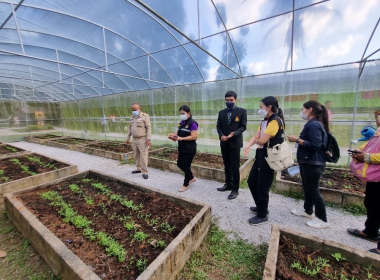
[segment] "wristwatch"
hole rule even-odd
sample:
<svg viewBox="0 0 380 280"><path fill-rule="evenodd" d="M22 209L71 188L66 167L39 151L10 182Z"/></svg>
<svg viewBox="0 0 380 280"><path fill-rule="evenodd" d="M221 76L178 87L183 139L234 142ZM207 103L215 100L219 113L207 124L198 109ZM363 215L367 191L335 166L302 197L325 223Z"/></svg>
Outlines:
<svg viewBox="0 0 380 280"><path fill-rule="evenodd" d="M300 138L299 137L296 141L297 144L299 144L299 142Z"/></svg>

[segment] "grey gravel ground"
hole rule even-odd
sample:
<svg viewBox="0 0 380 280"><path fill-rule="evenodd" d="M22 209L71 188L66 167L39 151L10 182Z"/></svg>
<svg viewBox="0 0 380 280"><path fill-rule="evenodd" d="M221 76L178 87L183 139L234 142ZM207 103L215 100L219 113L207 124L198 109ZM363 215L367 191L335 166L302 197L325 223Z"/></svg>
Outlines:
<svg viewBox="0 0 380 280"><path fill-rule="evenodd" d="M227 199L228 193L224 193L216 191L216 187L221 187L222 183L208 180L199 179L192 185L188 191L181 193L177 191L182 185L183 179L182 175L149 168L149 179L146 180L142 178L141 174L131 174L131 171L135 169L133 165L120 165L118 161L113 160L77 152L25 142L14 143L15 146L55 158L64 161L72 163L77 165L80 172L90 169L96 170L150 186L209 204L212 208L213 215L218 218L219 225L223 230L235 232L241 237L250 241L256 244L269 241L272 224L277 224L295 229L303 232L343 243L348 245L365 249L374 248L376 244L349 235L346 230L348 228L356 228L363 229L365 220L365 216L356 217L332 208L327 208L328 218L332 226L328 229L321 229L319 230L311 228L306 225L307 219L295 216L290 213L290 209L296 209L303 206L303 202L272 193L270 194L269 217L269 223L259 226L252 226L246 221L254 215L249 211L249 207L253 205L253 200L249 190L245 189L241 190L237 199L230 201Z"/></svg>

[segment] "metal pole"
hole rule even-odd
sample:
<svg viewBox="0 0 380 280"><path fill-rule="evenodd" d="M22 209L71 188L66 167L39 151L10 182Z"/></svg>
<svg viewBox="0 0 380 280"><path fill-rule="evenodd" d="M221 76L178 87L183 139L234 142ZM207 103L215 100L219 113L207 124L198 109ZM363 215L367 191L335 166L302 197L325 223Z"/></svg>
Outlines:
<svg viewBox="0 0 380 280"><path fill-rule="evenodd" d="M102 109L103 119L102 124L104 120L104 124L103 124L104 126L105 140L107 140L107 126L104 110L103 94L102 96L101 94L101 105Z"/></svg>
<svg viewBox="0 0 380 280"><path fill-rule="evenodd" d="M77 103L79 115L79 119L81 131L82 137L83 139L83 128L82 124L81 111L78 99L77 102Z"/></svg>
<svg viewBox="0 0 380 280"><path fill-rule="evenodd" d="M361 62L360 62L358 74L356 88L356 92L354 109L352 123L350 139L349 149L351 150L352 146L352 142L354 133L355 119L356 121L357 106L359 91L359 85L361 73L361 68L363 67L363 63ZM348 157L347 165L348 164L350 163L350 157Z"/></svg>

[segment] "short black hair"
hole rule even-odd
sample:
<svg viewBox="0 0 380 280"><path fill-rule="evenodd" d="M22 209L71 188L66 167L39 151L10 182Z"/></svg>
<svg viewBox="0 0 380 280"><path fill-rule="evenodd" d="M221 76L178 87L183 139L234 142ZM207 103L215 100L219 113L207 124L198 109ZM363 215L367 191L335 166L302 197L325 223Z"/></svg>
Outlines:
<svg viewBox="0 0 380 280"><path fill-rule="evenodd" d="M227 93L226 91L225 98L228 97L234 97L234 99L237 99L237 94L233 91L228 91Z"/></svg>

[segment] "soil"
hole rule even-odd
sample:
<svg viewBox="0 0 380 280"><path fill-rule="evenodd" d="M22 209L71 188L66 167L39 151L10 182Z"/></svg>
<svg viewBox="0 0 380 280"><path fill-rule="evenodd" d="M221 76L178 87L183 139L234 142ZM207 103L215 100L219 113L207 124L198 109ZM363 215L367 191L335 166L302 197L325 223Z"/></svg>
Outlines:
<svg viewBox="0 0 380 280"><path fill-rule="evenodd" d="M364 194L365 192L366 183L355 177L353 173L349 170L339 170L328 168L327 167L325 171L322 175L320 183L320 186L326 188L331 189L342 190L354 193L360 193ZM302 183L302 180L300 174L293 177L289 176L289 175L285 169L281 174L281 179L298 183Z"/></svg>
<svg viewBox="0 0 380 280"><path fill-rule="evenodd" d="M31 155L27 155L20 157L16 157L13 159L18 159L22 165L27 166L29 171L39 174L63 168L69 165L38 155L32 154ZM28 177L33 175L26 172L17 164L11 161L12 159L11 157L6 159L0 160L0 171L2 171L0 177L0 184L20 179ZM32 161L27 157L39 158L43 164L51 164L53 166L45 167L38 163Z"/></svg>
<svg viewBox="0 0 380 280"><path fill-rule="evenodd" d="M106 141L108 142L99 142L93 143L86 145L86 147L113 152L120 153L128 153L133 151L131 145L126 145L125 142L112 142Z"/></svg>
<svg viewBox="0 0 380 280"><path fill-rule="evenodd" d="M91 143L95 140L91 140L79 138L63 138L65 139L60 139L52 140L53 142L57 142L65 144L84 144Z"/></svg>
<svg viewBox="0 0 380 280"><path fill-rule="evenodd" d="M380 279L380 272L372 269L368 270L369 266L362 266L357 264L351 263L347 260L340 259L339 261L331 255L325 255L318 250L314 250L306 247L284 236L281 236L277 263L276 276L276 280L309 280L324 279L328 280L333 279L344 279L349 280L354 279L358 280L365 279ZM319 257L328 260L327 265L321 267L321 269L318 274L312 277L303 272L298 271L296 268L290 268L294 263L299 262L303 268L307 267L310 271L316 268L316 264L311 264L310 262L315 260ZM372 274L372 278L368 278L368 272ZM340 256L344 258L344 255Z"/></svg>
<svg viewBox="0 0 380 280"><path fill-rule="evenodd" d="M192 165L196 165L211 168L220 169L224 170L224 167L223 160L222 156L202 153L197 153L194 158L192 164ZM176 162L178 157L178 150L172 149L165 149L157 153L150 155L150 157L158 158ZM244 164L247 160L245 159L240 159L240 166Z"/></svg>
<svg viewBox="0 0 380 280"><path fill-rule="evenodd" d="M14 147L7 145L5 146L0 146L0 154L7 154L11 153L20 152L24 151L24 150ZM8 147L10 148L7 148Z"/></svg>
<svg viewBox="0 0 380 280"><path fill-rule="evenodd" d="M146 267L157 258L164 248L151 245L152 240L163 240L167 247L171 242L193 218L197 214L181 207L171 201L161 198L153 194L139 191L120 183L106 181L94 175L84 177L92 182L83 182L82 178L65 181L42 190L38 190L19 196L25 206L69 248L102 279L136 279L143 270L139 270L136 265L139 260L147 259ZM90 241L84 237L83 233L72 225L64 222L58 212L60 208L50 206L49 201L41 199L40 194L50 190L57 191L63 198L65 202L70 204L78 214L86 217L93 222L90 226L95 232L102 231L113 237L123 246L127 253L125 261L121 262L114 256L107 256L104 247L98 244L96 240ZM136 205L144 204L142 209L133 212L115 201L110 201L108 197L94 188L91 184L99 182L108 187L113 194L125 196ZM125 222L118 219L129 215L137 225L135 229L128 231L124 226ZM135 230L149 234L148 238L142 242L135 241L133 237ZM83 192L81 197L73 193L69 188L69 184L77 184ZM176 227L170 232L164 232L159 225L164 222ZM93 205L87 205L82 197L91 196L93 200ZM155 225L147 223L146 215L150 215L149 219L155 219L159 222Z"/></svg>
<svg viewBox="0 0 380 280"><path fill-rule="evenodd" d="M32 135L31 137L39 139L49 139L53 138L62 137L58 135L46 134L42 134L44 135L34 135L36 136Z"/></svg>

